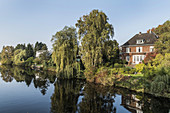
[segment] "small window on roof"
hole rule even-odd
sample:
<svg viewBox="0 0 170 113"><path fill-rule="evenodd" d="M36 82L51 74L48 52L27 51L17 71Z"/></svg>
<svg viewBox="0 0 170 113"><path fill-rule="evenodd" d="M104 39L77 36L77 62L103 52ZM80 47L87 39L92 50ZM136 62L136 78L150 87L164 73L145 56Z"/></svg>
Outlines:
<svg viewBox="0 0 170 113"><path fill-rule="evenodd" d="M138 39L136 43L139 44L143 44L144 42L144 40L142 39L139 40Z"/></svg>
<svg viewBox="0 0 170 113"><path fill-rule="evenodd" d="M150 39L147 39L146 42L150 42Z"/></svg>

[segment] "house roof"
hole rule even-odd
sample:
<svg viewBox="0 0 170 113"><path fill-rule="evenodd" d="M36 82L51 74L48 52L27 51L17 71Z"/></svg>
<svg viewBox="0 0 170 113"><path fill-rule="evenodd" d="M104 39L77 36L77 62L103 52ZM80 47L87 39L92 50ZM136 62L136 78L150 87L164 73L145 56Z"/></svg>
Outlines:
<svg viewBox="0 0 170 113"><path fill-rule="evenodd" d="M122 45L123 46L136 45L147 45L154 44L158 37L156 34L152 33L141 33L137 34L134 36L132 38ZM139 40L142 39L144 40L144 43L140 44L137 44L137 40Z"/></svg>

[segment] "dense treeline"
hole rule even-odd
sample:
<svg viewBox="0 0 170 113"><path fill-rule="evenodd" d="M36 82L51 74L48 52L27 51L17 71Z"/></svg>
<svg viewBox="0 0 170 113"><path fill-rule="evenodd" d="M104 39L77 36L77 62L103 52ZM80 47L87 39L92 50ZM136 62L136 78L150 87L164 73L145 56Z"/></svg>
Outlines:
<svg viewBox="0 0 170 113"><path fill-rule="evenodd" d="M0 60L2 65L16 65L27 66L31 66L35 63L37 63L37 58L35 58L36 52L40 50L48 50L47 46L45 46L47 45L41 42L36 42L35 47L33 46L35 45L30 44L30 43L26 45L24 44L19 44L15 47L11 46L4 46L2 50L0 55L1 59ZM46 61L46 58L49 57L45 54L46 55L40 55L39 60L44 61Z"/></svg>

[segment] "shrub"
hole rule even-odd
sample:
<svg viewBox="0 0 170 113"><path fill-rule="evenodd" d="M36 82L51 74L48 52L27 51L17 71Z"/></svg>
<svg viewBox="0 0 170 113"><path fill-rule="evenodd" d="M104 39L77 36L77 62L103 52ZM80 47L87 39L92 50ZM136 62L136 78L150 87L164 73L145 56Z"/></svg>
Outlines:
<svg viewBox="0 0 170 113"><path fill-rule="evenodd" d="M123 66L123 64L121 64L115 63L114 66L114 68L122 68Z"/></svg>
<svg viewBox="0 0 170 113"><path fill-rule="evenodd" d="M124 73L125 69L124 71L124 68L119 68L118 73Z"/></svg>
<svg viewBox="0 0 170 113"><path fill-rule="evenodd" d="M138 65L135 65L137 73L138 72L142 72L144 68L145 64L137 64Z"/></svg>
<svg viewBox="0 0 170 113"><path fill-rule="evenodd" d="M136 69L134 68L130 70L129 73L130 74L134 74L136 71Z"/></svg>
<svg viewBox="0 0 170 113"><path fill-rule="evenodd" d="M114 68L112 68L111 70L110 68L111 74L115 74L114 75L118 73L118 69Z"/></svg>

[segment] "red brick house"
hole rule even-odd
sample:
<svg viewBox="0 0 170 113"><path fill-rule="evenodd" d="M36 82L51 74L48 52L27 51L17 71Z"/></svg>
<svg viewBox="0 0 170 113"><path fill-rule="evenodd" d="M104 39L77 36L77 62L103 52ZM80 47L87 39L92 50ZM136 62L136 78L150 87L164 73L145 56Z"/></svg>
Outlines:
<svg viewBox="0 0 170 113"><path fill-rule="evenodd" d="M142 62L144 59L147 53L155 51L154 50L154 44L158 37L157 35L151 32L152 33L143 33L139 32L141 33L137 34L134 36L129 40L121 46L121 59L125 59L128 63L129 64L137 64L142 63Z"/></svg>

